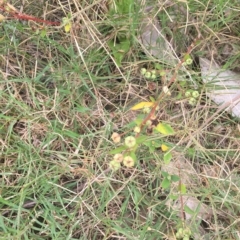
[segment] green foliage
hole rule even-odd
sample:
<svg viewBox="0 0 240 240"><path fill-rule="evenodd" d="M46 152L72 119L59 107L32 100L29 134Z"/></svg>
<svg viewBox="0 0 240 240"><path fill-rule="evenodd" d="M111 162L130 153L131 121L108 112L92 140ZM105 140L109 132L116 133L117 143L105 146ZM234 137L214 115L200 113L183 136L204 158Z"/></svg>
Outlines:
<svg viewBox="0 0 240 240"><path fill-rule="evenodd" d="M134 4L134 0L117 0L116 2L115 0L116 6L116 13L123 14L121 15L127 14L131 14L133 11Z"/></svg>
<svg viewBox="0 0 240 240"><path fill-rule="evenodd" d="M164 160L165 164L167 164L171 161L172 157L172 156L171 152L168 152L164 154Z"/></svg>
<svg viewBox="0 0 240 240"><path fill-rule="evenodd" d="M117 148L110 151L109 154L115 154L120 153L126 150L127 148L127 146L121 146Z"/></svg>
<svg viewBox="0 0 240 240"><path fill-rule="evenodd" d="M182 194L186 194L187 191L186 186L187 185L181 184L180 184L179 188L179 192Z"/></svg>
<svg viewBox="0 0 240 240"><path fill-rule="evenodd" d="M164 178L161 184L161 187L164 189L168 189L170 187L171 183L170 179L166 178Z"/></svg>
<svg viewBox="0 0 240 240"><path fill-rule="evenodd" d="M108 41L108 45L110 48L114 58L118 66L121 66L122 62L123 59L126 54L129 50L131 45L131 43L129 39L122 39L119 43L115 42L114 43L114 39Z"/></svg>
<svg viewBox="0 0 240 240"><path fill-rule="evenodd" d="M211 121L207 122L216 110L204 98L199 101L202 91L198 66L186 66L189 78L185 77L185 71L181 67L175 82L168 85L168 81L175 72L175 66L165 66L155 57L146 56L141 45L137 45L139 24L145 23L140 18L146 7L153 6L147 16L151 22L157 14L161 21L161 34L168 33L167 39L174 39L177 28L186 37L181 40L184 51L178 52L173 45L177 55L182 57L192 39L196 28L202 35L203 48L194 48L194 58L200 54L202 58L206 53L204 47L216 38L218 42L229 44L223 53L216 44L216 51L210 56L217 61L232 47L236 55L224 60L225 67L232 67L234 58L239 58L238 49L230 42L239 39L239 12L237 8L237 0L229 1L178 1L173 7L181 10L189 7L188 21L184 22L185 15L177 16L179 10L171 13L169 4L156 1L74 1L74 4L43 4L39 1L26 1L20 16L27 14L38 17L44 16L45 20L59 20L62 26L57 27L31 20L13 19L11 14L1 11L5 18L0 27L1 77L0 93L1 97L0 131L1 147L1 196L0 200L1 216L0 239L101 239L105 238L128 239L198 239L197 233L201 215L200 208L194 209L189 205L177 206L178 210L193 217L189 222L179 218L179 214L166 206L167 201L173 199L180 203L180 197L203 197L202 201L213 208L214 217L208 220L210 226L202 237L208 239L238 239L239 220L239 174L236 170L239 153L239 137L236 120L224 113L214 116ZM183 166L178 167L174 165L180 154L184 155L184 159L194 166L199 181L186 185ZM134 146L126 146L124 141L128 135L137 138ZM130 110L132 97L137 98L139 103L136 110ZM169 125L173 130L167 130L163 127L157 132L156 127L159 122ZM164 95L162 83L166 85L172 93L171 98ZM202 104L202 108L189 109L188 102L192 98L193 104ZM114 129L118 134L110 140L109 135ZM120 69L115 68L110 59L114 59ZM198 88L191 86L190 78L197 84ZM235 36L228 36L225 31L234 32ZM171 30L166 24L173 20ZM219 209L223 209L226 214L223 217ZM181 171L181 181L176 174ZM182 20L175 25L175 18ZM189 97L184 95L190 89ZM192 237L187 226L193 231ZM156 112L151 112L157 104ZM188 55L184 60L190 62ZM218 26L224 26L224 32ZM181 220L181 226L176 225ZM148 97L152 93L154 98ZM222 175L222 168L226 169ZM187 178L191 171L187 171ZM9 3L4 0L2 4Z"/></svg>
<svg viewBox="0 0 240 240"><path fill-rule="evenodd" d="M154 153L157 149L161 147L162 141L160 140L153 140L155 141L151 140L146 141L148 140L146 140L143 144L148 147L149 154L150 153Z"/></svg>
<svg viewBox="0 0 240 240"><path fill-rule="evenodd" d="M130 49L132 45L132 38L135 34L135 30L137 26L130 26L135 23L135 18L137 14L134 1L132 0L125 0L121 1L114 1L114 5L113 3L109 11L109 17L114 19L114 27L113 31L115 31L114 37L112 38L107 42L116 63L119 67L122 65L122 61ZM110 28L112 27L111 25Z"/></svg>
<svg viewBox="0 0 240 240"><path fill-rule="evenodd" d="M161 172L163 176L164 177L162 181L161 186L164 189L168 189L170 186L172 182L176 182L180 180L180 178L176 175L171 175L168 173L164 171Z"/></svg>
<svg viewBox="0 0 240 240"><path fill-rule="evenodd" d="M180 227L177 232L176 235L176 237L177 239L188 240L190 239L191 235L192 234L190 229L187 227Z"/></svg>
<svg viewBox="0 0 240 240"><path fill-rule="evenodd" d="M156 126L155 130L164 135L171 135L175 133L173 129L169 124L164 123L160 123Z"/></svg>

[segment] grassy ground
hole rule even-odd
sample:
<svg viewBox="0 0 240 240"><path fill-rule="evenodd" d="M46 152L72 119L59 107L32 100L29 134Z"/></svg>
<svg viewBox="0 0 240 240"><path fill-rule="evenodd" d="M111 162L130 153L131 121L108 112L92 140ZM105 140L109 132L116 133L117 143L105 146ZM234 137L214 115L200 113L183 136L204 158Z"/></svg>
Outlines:
<svg viewBox="0 0 240 240"><path fill-rule="evenodd" d="M59 21L70 13L72 17L72 30L66 33L63 27L48 26L44 29L32 21L5 20L0 26L0 139L1 143L0 172L1 181L0 194L0 239L152 239L176 239L176 234L183 220L178 214L184 211L181 204L171 202L172 197L177 191L174 183L165 191L161 186L163 179L162 170L176 175L181 170L180 178L187 188L186 196L192 197L197 204L197 208L185 223L191 230L193 239L240 239L240 186L239 173L240 137L238 119L223 111L213 116L218 107L205 96L205 87L201 80L198 56L213 58L227 69L239 70L240 38L239 1L176 1L161 3L153 0L128 9L129 13L125 15L109 13L109 8L115 9L113 3L110 7L106 1L66 1L52 0L47 2L26 1L23 6L20 1L12 1L11 4L25 13L53 21ZM166 35L173 45L177 55L181 58L199 32L203 36L191 54L196 63L178 76L193 79L184 85L177 81L171 88L172 96L164 97L159 105L158 120L169 123L177 134L173 137L150 134L149 137L156 141L163 141L174 147L172 162L168 165L164 164L162 151L158 148L152 152L142 146L138 154L138 164L133 168L122 168L115 172L109 171L110 151L116 147L110 138L113 132L127 133L133 129L127 124L134 120L135 116L129 109L132 103L159 96L163 84L159 77L154 81L145 79L140 73L141 67L152 69L159 60L146 54L139 41L139 23L144 19L143 10L146 5L154 7L148 15L151 19L156 15L160 20ZM130 48L124 56L121 66L117 65L117 61L108 42L117 40L122 41L119 36L131 41ZM192 107L184 97L184 91L194 86L200 91L200 97L196 106ZM203 205L207 208L208 216L203 215L200 210Z"/></svg>

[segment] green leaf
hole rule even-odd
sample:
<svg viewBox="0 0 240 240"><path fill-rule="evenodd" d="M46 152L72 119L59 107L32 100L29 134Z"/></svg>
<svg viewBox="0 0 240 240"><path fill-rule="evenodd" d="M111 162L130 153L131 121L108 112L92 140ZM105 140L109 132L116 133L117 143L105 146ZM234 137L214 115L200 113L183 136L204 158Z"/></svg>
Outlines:
<svg viewBox="0 0 240 240"><path fill-rule="evenodd" d="M41 30L40 33L40 37L44 38L46 36L47 32L45 28Z"/></svg>
<svg viewBox="0 0 240 240"><path fill-rule="evenodd" d="M175 133L172 127L168 124L163 123L159 123L156 127L155 129L159 132L164 135L170 135Z"/></svg>
<svg viewBox="0 0 240 240"><path fill-rule="evenodd" d="M186 194L187 191L186 186L187 185L181 184L179 187L179 189L180 193L185 194Z"/></svg>
<svg viewBox="0 0 240 240"><path fill-rule="evenodd" d="M108 41L108 45L110 48L112 52L114 58L118 66L121 66L122 61L126 53L129 51L131 43L130 40L126 39L123 40L119 42L121 43L116 43L112 40Z"/></svg>
<svg viewBox="0 0 240 240"><path fill-rule="evenodd" d="M133 199L135 205L138 205L139 203L142 199L142 194L141 193L137 188L133 187L132 189L131 187Z"/></svg>
<svg viewBox="0 0 240 240"><path fill-rule="evenodd" d="M184 57L184 61L186 61L186 60L191 58L189 54L186 54Z"/></svg>
<svg viewBox="0 0 240 240"><path fill-rule="evenodd" d="M152 102L156 102L156 100L151 96L150 95L150 99Z"/></svg>
<svg viewBox="0 0 240 240"><path fill-rule="evenodd" d="M147 140L143 142L144 145L150 147L148 146L152 146L156 148L157 148L161 147L162 141L158 140Z"/></svg>
<svg viewBox="0 0 240 240"><path fill-rule="evenodd" d="M179 176L175 175L171 175L171 180L174 182L176 182L180 180Z"/></svg>
<svg viewBox="0 0 240 240"><path fill-rule="evenodd" d="M133 159L136 164L137 158L135 152L131 151L133 152L129 152L131 153L127 155L130 155Z"/></svg>
<svg viewBox="0 0 240 240"><path fill-rule="evenodd" d="M75 109L76 111L81 113L85 113L91 110L89 109L91 108L89 108L82 106L78 105Z"/></svg>
<svg viewBox="0 0 240 240"><path fill-rule="evenodd" d="M126 39L122 41L121 41L119 45L119 51L124 52L122 53L127 53L129 51L131 44L130 40Z"/></svg>
<svg viewBox="0 0 240 240"><path fill-rule="evenodd" d="M176 98L178 99L176 100L179 100L183 98L183 94L180 92L179 92Z"/></svg>
<svg viewBox="0 0 240 240"><path fill-rule="evenodd" d="M149 146L149 153L154 153L156 149L155 147L151 146Z"/></svg>
<svg viewBox="0 0 240 240"><path fill-rule="evenodd" d="M194 157L196 153L196 150L193 148L188 148L187 151L187 155L191 157Z"/></svg>
<svg viewBox="0 0 240 240"><path fill-rule="evenodd" d="M184 207L184 211L189 214L192 215L196 214L195 213L195 211L194 211L186 205Z"/></svg>
<svg viewBox="0 0 240 240"><path fill-rule="evenodd" d="M132 121L125 125L125 126L128 130L129 128L134 129L134 127L138 126L138 124L134 121Z"/></svg>
<svg viewBox="0 0 240 240"><path fill-rule="evenodd" d="M156 149L155 149L154 145L153 147L151 141L147 141L142 143L144 144L144 145L148 147L149 154L150 153L154 153Z"/></svg>
<svg viewBox="0 0 240 240"><path fill-rule="evenodd" d="M185 87L187 85L187 81L185 80L181 80L183 81L180 81L179 85L180 83L180 86Z"/></svg>
<svg viewBox="0 0 240 240"><path fill-rule="evenodd" d="M117 2L117 12L119 12L121 14L127 14L132 11L133 11L132 9L134 1L132 0L120 0L118 1Z"/></svg>
<svg viewBox="0 0 240 240"><path fill-rule="evenodd" d="M164 178L161 184L161 187L165 189L169 188L171 183L167 178Z"/></svg>
<svg viewBox="0 0 240 240"><path fill-rule="evenodd" d="M163 65L159 64L160 63L155 63L154 65L155 69L160 70L164 69Z"/></svg>
<svg viewBox="0 0 240 240"><path fill-rule="evenodd" d="M62 135L63 133L64 135L70 137L74 139L74 138L77 139L79 138L79 134L70 130L66 130L62 131ZM61 131L60 129L59 132Z"/></svg>
<svg viewBox="0 0 240 240"><path fill-rule="evenodd" d="M180 197L177 195L171 194L170 193L169 198L173 200L176 200Z"/></svg>
<svg viewBox="0 0 240 240"><path fill-rule="evenodd" d="M152 145L151 141L146 141L142 143L144 144L144 145L148 147L152 146Z"/></svg>
<svg viewBox="0 0 240 240"><path fill-rule="evenodd" d="M172 156L171 152L168 152L164 154L164 160L165 164L167 164L171 161L172 157Z"/></svg>
<svg viewBox="0 0 240 240"><path fill-rule="evenodd" d="M163 171L161 172L164 178L167 178L169 175L167 172Z"/></svg>
<svg viewBox="0 0 240 240"><path fill-rule="evenodd" d="M138 127L139 126L140 126L145 117L145 115L143 114L139 114L135 120L134 121Z"/></svg>
<svg viewBox="0 0 240 240"><path fill-rule="evenodd" d="M117 65L120 67L121 67L123 58L124 58L124 54L123 53L115 52L114 54L113 52L114 58L115 60Z"/></svg>
<svg viewBox="0 0 240 240"><path fill-rule="evenodd" d="M140 144L146 141L147 137L148 136L142 135L140 136L136 139L136 143L139 144Z"/></svg>
<svg viewBox="0 0 240 240"><path fill-rule="evenodd" d="M115 154L120 153L128 148L125 146L121 146L117 148L110 151L109 154Z"/></svg>
<svg viewBox="0 0 240 240"><path fill-rule="evenodd" d="M162 144L162 142L158 140L152 140L151 143L152 141L152 146L154 146L156 148L160 148Z"/></svg>

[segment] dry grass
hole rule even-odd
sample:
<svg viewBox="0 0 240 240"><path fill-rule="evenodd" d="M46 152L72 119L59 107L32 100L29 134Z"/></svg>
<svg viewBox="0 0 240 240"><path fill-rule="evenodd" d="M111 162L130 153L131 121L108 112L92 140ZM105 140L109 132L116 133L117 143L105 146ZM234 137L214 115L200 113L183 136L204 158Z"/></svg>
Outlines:
<svg viewBox="0 0 240 240"><path fill-rule="evenodd" d="M180 58L200 31L202 37L201 42L193 49L194 66L180 71L178 78L192 78L183 86L179 80L171 88L172 96L162 99L158 113L158 121L164 121L172 126L177 134L172 137L166 137L153 134L148 138L167 143L174 148L172 163L168 166L162 161L163 154L159 148L151 154L145 145L138 152L139 163L132 169L121 168L118 172L109 171L108 165L111 158L109 151L115 148L110 138L113 131L132 132L131 122L136 118L136 113L129 111L130 106L151 96L157 97L161 93L162 82L146 80L140 73L140 67L154 68L154 64L159 62L157 58L147 56L136 35L130 50L124 59L121 68L117 65L106 42L117 34L117 20L107 14L109 6L106 1L53 1L44 4L40 2L28 1L22 5L18 0L11 4L25 13L53 21L59 21L70 13L73 24L70 34L65 32L62 27L47 26L45 36L40 25L33 22L10 20L1 23L0 66L0 106L1 176L0 204L1 208L0 227L0 239L176 239L175 234L182 220L179 215L182 205L170 201L177 193L177 186L173 184L169 190L163 190L161 184L163 179L162 170L177 175L181 172L181 180L187 187L187 196L195 199L201 206L205 206L209 212L208 217L202 215L200 206L195 212L195 216L185 222L192 231L192 239L240 239L239 219L240 209L239 153L240 145L239 120L222 111L205 96L205 86L201 81L198 57L204 56L215 60L229 69L238 70L239 62L239 23L237 2L217 3L213 1L189 1L188 5L183 2L167 2L162 4L156 1L141 2L143 10L144 4L153 4L156 8L150 17L157 16L161 19L162 27L167 30L167 37L173 44L175 52ZM183 96L185 91L194 86L198 88L201 97L195 107L191 107ZM188 18L181 13L179 17L173 16L186 9ZM139 27L134 23L126 22L126 27ZM144 14L140 10L139 19Z"/></svg>

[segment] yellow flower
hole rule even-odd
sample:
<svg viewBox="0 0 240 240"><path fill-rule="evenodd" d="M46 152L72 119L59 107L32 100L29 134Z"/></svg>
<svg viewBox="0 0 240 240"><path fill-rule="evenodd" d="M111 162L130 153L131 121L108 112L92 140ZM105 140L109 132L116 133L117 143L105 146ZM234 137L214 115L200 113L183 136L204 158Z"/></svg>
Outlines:
<svg viewBox="0 0 240 240"><path fill-rule="evenodd" d="M64 24L64 29L66 33L70 31L72 27L72 25L71 20L67 17L63 17L62 20L63 26Z"/></svg>
<svg viewBox="0 0 240 240"><path fill-rule="evenodd" d="M163 144L161 146L162 151L164 152L168 151L169 147L167 145Z"/></svg>

